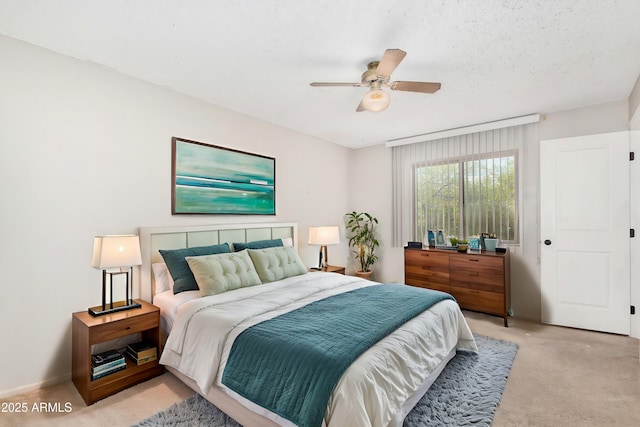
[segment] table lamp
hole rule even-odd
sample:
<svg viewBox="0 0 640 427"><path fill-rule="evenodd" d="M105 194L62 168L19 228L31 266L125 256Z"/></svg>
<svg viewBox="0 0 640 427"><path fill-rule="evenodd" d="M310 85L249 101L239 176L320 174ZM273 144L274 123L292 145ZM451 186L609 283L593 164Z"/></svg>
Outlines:
<svg viewBox="0 0 640 427"><path fill-rule="evenodd" d="M94 243L92 261L92 267L102 269L102 305L89 308L88 310L91 315L96 316L104 315L120 311L142 307L139 303L134 302L132 298L132 293L131 284L133 276L133 266L142 265L139 240L138 236L132 235L107 235L103 236L95 236ZM126 297L124 301L113 302L113 276L125 274L126 290ZM107 275L110 275L110 301L107 303L106 294Z"/></svg>
<svg viewBox="0 0 640 427"><path fill-rule="evenodd" d="M338 244L340 243L338 226L322 226L320 227L309 227L309 244L320 245L319 262L318 267L313 269L320 270L326 268L328 264L327 245Z"/></svg>

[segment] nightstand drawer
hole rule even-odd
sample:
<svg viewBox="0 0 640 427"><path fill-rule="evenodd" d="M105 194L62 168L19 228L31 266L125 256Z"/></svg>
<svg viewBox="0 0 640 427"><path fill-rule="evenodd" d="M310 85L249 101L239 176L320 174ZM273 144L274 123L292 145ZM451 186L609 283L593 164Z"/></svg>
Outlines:
<svg viewBox="0 0 640 427"><path fill-rule="evenodd" d="M157 327L159 319L158 318L158 312L154 312L127 318L126 318L96 326L91 329L91 343L107 341L124 336L145 330ZM135 313L135 309L134 309L130 312Z"/></svg>

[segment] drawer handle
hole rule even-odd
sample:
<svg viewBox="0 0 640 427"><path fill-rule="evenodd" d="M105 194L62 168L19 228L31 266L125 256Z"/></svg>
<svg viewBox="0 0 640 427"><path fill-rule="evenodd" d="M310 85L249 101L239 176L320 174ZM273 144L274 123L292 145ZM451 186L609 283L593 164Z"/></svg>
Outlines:
<svg viewBox="0 0 640 427"><path fill-rule="evenodd" d="M479 274L480 273L473 271L475 272L471 272L470 275L473 276L478 276Z"/></svg>
<svg viewBox="0 0 640 427"><path fill-rule="evenodd" d="M125 326L127 327L124 329L129 330L131 329L131 326Z"/></svg>
<svg viewBox="0 0 640 427"><path fill-rule="evenodd" d="M480 260L478 259L469 259L470 262L477 262Z"/></svg>

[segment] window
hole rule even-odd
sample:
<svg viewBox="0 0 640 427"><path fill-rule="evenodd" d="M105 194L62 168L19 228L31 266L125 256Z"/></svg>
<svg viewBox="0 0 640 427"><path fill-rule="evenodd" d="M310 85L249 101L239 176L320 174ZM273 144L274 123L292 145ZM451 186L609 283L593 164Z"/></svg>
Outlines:
<svg viewBox="0 0 640 427"><path fill-rule="evenodd" d="M472 159L464 158L416 164L414 170L416 234L422 237L427 230L443 230L444 234L465 238L485 232L495 233L502 241L517 242L517 150L480 156Z"/></svg>
<svg viewBox="0 0 640 427"><path fill-rule="evenodd" d="M535 157L538 138L538 123L528 123L521 125L506 127L407 144L392 145L392 209L393 217L392 232L393 246L404 247L408 241L424 241L427 230L442 230L445 235L467 238L485 232L494 233L502 241L511 244L522 244L522 228L520 222L526 213L522 211L523 177L532 177L531 169L522 170L523 151Z"/></svg>

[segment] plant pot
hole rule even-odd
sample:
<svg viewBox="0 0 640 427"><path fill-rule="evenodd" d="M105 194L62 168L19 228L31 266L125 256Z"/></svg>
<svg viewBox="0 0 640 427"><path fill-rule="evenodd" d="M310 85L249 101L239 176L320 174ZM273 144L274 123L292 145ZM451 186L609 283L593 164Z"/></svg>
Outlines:
<svg viewBox="0 0 640 427"><path fill-rule="evenodd" d="M355 275L358 277L368 280L371 280L371 277L373 273L372 271L356 271Z"/></svg>
<svg viewBox="0 0 640 427"><path fill-rule="evenodd" d="M498 239L485 238L484 240L486 252L487 251L495 252L497 246L498 240Z"/></svg>
<svg viewBox="0 0 640 427"><path fill-rule="evenodd" d="M468 248L468 244L458 244L457 247L458 252L466 252Z"/></svg>

